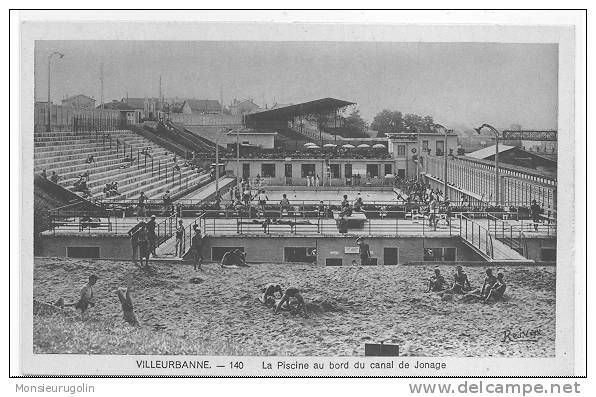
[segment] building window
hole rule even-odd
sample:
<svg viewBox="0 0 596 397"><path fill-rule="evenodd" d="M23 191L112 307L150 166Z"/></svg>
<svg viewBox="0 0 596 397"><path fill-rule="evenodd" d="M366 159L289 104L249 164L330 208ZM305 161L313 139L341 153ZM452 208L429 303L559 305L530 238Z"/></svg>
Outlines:
<svg viewBox="0 0 596 397"><path fill-rule="evenodd" d="M275 177L275 164L262 164L261 169L261 176L264 177L271 177L271 178Z"/></svg>
<svg viewBox="0 0 596 397"><path fill-rule="evenodd" d="M398 248L388 247L384 247L383 264L386 265L397 265L399 262L399 250Z"/></svg>
<svg viewBox="0 0 596 397"><path fill-rule="evenodd" d="M337 179L340 178L340 164L330 164L329 168L330 170L330 177L333 178Z"/></svg>
<svg viewBox="0 0 596 397"><path fill-rule="evenodd" d="M397 148L397 155L402 157L406 155L406 145L398 145Z"/></svg>
<svg viewBox="0 0 596 397"><path fill-rule="evenodd" d="M250 164L248 163L243 163L242 174L244 179L248 179L250 176Z"/></svg>
<svg viewBox="0 0 596 397"><path fill-rule="evenodd" d="M556 261L556 248L541 248L541 260L544 261L548 262L552 262Z"/></svg>
<svg viewBox="0 0 596 397"><path fill-rule="evenodd" d="M440 140L437 140L436 143L436 156L443 156L444 150L444 141Z"/></svg>
<svg viewBox="0 0 596 397"><path fill-rule="evenodd" d="M211 256L213 261L221 261L221 260L226 252L229 252L238 249L242 252L244 252L244 247L212 247L211 252Z"/></svg>
<svg viewBox="0 0 596 397"><path fill-rule="evenodd" d="M316 249L313 247L284 247L284 254L285 262L298 262L315 263L317 258L316 253Z"/></svg>
<svg viewBox="0 0 596 397"><path fill-rule="evenodd" d="M456 249L451 247L442 247L440 248L424 248L423 259L425 261L440 261L442 262L447 261L451 261L449 262L455 261L456 255Z"/></svg>
<svg viewBox="0 0 596 397"><path fill-rule="evenodd" d="M427 140L423 140L422 143L422 150L428 150L429 148L429 141Z"/></svg>
<svg viewBox="0 0 596 397"><path fill-rule="evenodd" d="M285 177L290 178L292 177L292 164L285 164Z"/></svg>
<svg viewBox="0 0 596 397"><path fill-rule="evenodd" d="M392 174L392 164L384 164L384 175L388 175Z"/></svg>
<svg viewBox="0 0 596 397"><path fill-rule="evenodd" d="M342 259L340 258L326 258L325 264L327 265L325 266L342 266Z"/></svg>
<svg viewBox="0 0 596 397"><path fill-rule="evenodd" d="M351 178L352 176L352 164L345 164L345 170L344 174L345 178Z"/></svg>
<svg viewBox="0 0 596 397"><path fill-rule="evenodd" d="M379 175L379 168L378 164L367 164L366 166L367 172L367 176L373 178L378 177Z"/></svg>
<svg viewBox="0 0 596 397"><path fill-rule="evenodd" d="M311 176L315 177L315 165L313 164L302 164L301 169L301 177L306 178L304 177Z"/></svg>

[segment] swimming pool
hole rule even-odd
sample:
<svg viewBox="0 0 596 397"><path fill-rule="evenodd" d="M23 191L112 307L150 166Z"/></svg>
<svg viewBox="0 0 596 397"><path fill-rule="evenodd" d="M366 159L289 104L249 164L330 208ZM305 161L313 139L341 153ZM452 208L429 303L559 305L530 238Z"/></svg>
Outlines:
<svg viewBox="0 0 596 397"><path fill-rule="evenodd" d="M280 201L284 192L289 200L293 205L293 202L316 202L321 201L334 203L338 203L342 201L345 194L350 202L356 199L360 195L365 203L374 201L379 202L392 202L396 200L397 194L391 189L376 190L368 189L360 189L356 187L349 189L344 188L340 189L317 189L319 190L294 189L291 187L265 187L264 189L269 201ZM257 194L255 189L253 195Z"/></svg>

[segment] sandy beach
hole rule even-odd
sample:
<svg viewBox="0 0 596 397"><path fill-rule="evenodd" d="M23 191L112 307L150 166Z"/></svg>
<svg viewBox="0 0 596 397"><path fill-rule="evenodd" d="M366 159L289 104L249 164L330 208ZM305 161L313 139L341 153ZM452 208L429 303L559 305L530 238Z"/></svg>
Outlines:
<svg viewBox="0 0 596 397"><path fill-rule="evenodd" d="M203 271L195 271L189 265L150 263L151 270L141 270L130 262L57 258L35 258L33 299L43 302L53 302L62 296L67 301L75 301L89 274L97 274L100 278L95 288L98 303L85 321L72 315L64 327L88 327L109 323L107 333L124 334L128 339L141 332L146 338L201 339L200 345L180 343L163 351L158 347L135 345L120 353L206 354L210 352L205 346L214 345L231 346L233 351L245 355L364 356L364 344L392 338L404 355L426 357L456 356L533 357L553 357L555 353L555 267L502 267L508 287L504 301L488 305L443 300L435 293L424 293L426 282L435 266L318 267L304 264L255 264L248 268L222 269L216 264L205 265ZM269 282L278 282L285 288L293 286L301 290L311 312L309 319L286 312L278 314L256 302L259 288ZM34 327L34 352L39 353L111 353L108 342L84 349L67 334L49 343L43 338L50 325L42 314L33 315ZM142 327L135 329L122 322L120 304L114 290L125 285L130 276L134 281L133 298ZM535 342L502 342L505 331L515 332L539 329ZM480 286L485 267L470 267L465 269L473 286ZM439 266L449 281L454 270L451 266Z"/></svg>

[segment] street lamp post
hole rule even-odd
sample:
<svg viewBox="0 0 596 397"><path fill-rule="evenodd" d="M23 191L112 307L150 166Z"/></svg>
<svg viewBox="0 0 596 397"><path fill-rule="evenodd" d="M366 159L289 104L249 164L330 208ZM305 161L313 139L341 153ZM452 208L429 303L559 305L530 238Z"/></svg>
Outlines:
<svg viewBox="0 0 596 397"><path fill-rule="evenodd" d="M447 182L448 177L447 164L447 135L449 131L447 128L440 124L439 124L434 123L433 127L439 129L443 129L444 133L444 146L443 150L444 164L443 176L444 184L444 191L443 195L444 201L447 201L448 181Z"/></svg>
<svg viewBox="0 0 596 397"><path fill-rule="evenodd" d="M500 198L499 185L499 141L501 133L494 127L486 123L475 129L475 130L479 135L484 127L488 129L495 135L495 183L494 187L495 191L495 205L499 205Z"/></svg>
<svg viewBox="0 0 596 397"><path fill-rule="evenodd" d="M47 97L48 107L48 120L46 130L47 132L51 132L51 60L54 55L57 55L60 59L64 57L64 54L63 54L59 52L55 51L48 55L48 93Z"/></svg>
<svg viewBox="0 0 596 397"><path fill-rule="evenodd" d="M240 149L239 142L239 130L237 127L236 132L236 166L238 175L236 179L237 179L237 190L240 191L240 181L239 177L241 173L240 166Z"/></svg>

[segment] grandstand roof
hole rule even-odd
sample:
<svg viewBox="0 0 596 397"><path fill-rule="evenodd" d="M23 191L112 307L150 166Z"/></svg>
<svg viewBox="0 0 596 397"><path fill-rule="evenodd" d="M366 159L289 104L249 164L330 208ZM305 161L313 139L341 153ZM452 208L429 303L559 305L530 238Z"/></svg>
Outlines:
<svg viewBox="0 0 596 397"><path fill-rule="evenodd" d="M267 110L265 110L246 115L245 118L248 122L253 121L269 119L289 119L299 115L304 115L317 113L321 113L355 104L356 103L332 98L324 98L316 100Z"/></svg>

